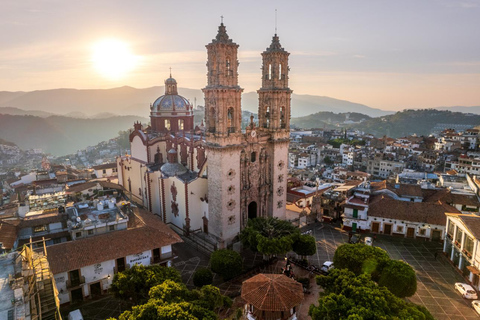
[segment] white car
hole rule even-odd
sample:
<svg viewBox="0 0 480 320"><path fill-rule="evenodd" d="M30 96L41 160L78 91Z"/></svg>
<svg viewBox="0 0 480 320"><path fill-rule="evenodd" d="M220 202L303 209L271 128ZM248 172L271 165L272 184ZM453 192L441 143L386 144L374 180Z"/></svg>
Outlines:
<svg viewBox="0 0 480 320"><path fill-rule="evenodd" d="M480 300L476 300L472 301L472 306L479 315L480 313Z"/></svg>
<svg viewBox="0 0 480 320"><path fill-rule="evenodd" d="M474 289L473 287L468 284L464 283L455 283L455 289L459 291L465 299L478 299L477 293Z"/></svg>
<svg viewBox="0 0 480 320"><path fill-rule="evenodd" d="M331 261L328 261L324 262L324 263L320 269L321 273L326 274L328 274L334 267L333 262Z"/></svg>
<svg viewBox="0 0 480 320"><path fill-rule="evenodd" d="M370 246L374 245L373 244L373 239L370 237L365 237L364 240L365 245Z"/></svg>

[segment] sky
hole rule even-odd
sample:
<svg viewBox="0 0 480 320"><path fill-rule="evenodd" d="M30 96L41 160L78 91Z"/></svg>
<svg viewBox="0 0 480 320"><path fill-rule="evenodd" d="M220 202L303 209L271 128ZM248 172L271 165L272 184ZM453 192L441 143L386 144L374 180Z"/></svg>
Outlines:
<svg viewBox="0 0 480 320"><path fill-rule="evenodd" d="M170 67L180 87L199 89L206 85L206 46L215 36L222 16L230 37L239 45L239 84L248 92L257 90L261 84L261 53L270 43L275 30L275 8L277 12L277 31L282 45L290 54L290 87L295 93L325 96L351 101L386 110L400 110L408 108L429 108L441 106L480 106L480 0L328 0L298 0L294 1L246 0L241 1L219 0L150 0L129 1L113 0L0 0L0 91L27 91L60 88L92 89L117 87L126 85L141 88L161 85L168 76ZM106 39L115 39L128 47L129 69L114 78L106 76L95 62L94 49ZM114 65L120 55L111 54L107 58Z"/></svg>

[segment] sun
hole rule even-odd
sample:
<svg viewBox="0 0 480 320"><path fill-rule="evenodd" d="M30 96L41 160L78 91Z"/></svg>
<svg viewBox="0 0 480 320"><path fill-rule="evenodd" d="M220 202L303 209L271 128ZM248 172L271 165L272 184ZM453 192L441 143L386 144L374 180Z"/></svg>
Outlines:
<svg viewBox="0 0 480 320"><path fill-rule="evenodd" d="M138 57L133 54L132 53L127 43L116 39L104 39L94 44L92 48L92 61L95 68L102 76L111 80L118 80L124 77L138 65Z"/></svg>

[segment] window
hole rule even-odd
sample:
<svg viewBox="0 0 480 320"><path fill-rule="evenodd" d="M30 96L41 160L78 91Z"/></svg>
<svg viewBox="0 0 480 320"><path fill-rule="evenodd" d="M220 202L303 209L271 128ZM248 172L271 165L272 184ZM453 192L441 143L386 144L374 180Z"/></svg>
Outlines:
<svg viewBox="0 0 480 320"><path fill-rule="evenodd" d="M166 130L170 130L171 128L170 124L170 120L166 119L165 122L165 128Z"/></svg>
<svg viewBox="0 0 480 320"><path fill-rule="evenodd" d="M63 242L61 240L63 239L59 238L54 238L53 240L53 244L57 244Z"/></svg>
<svg viewBox="0 0 480 320"><path fill-rule="evenodd" d="M93 235L94 233L94 231L92 230L88 230L88 235Z"/></svg>
<svg viewBox="0 0 480 320"><path fill-rule="evenodd" d="M104 174L108 173L106 171L106 169L103 169L102 173Z"/></svg>
<svg viewBox="0 0 480 320"><path fill-rule="evenodd" d="M272 78L272 66L273 65L269 64L268 79L269 80L273 79Z"/></svg>
<svg viewBox="0 0 480 320"><path fill-rule="evenodd" d="M403 226L397 226L397 232L399 233L403 232L404 228Z"/></svg>
<svg viewBox="0 0 480 320"><path fill-rule="evenodd" d="M82 233L81 232L77 232L76 234L76 238L78 238L82 236Z"/></svg>
<svg viewBox="0 0 480 320"><path fill-rule="evenodd" d="M353 209L353 218L358 218L358 209Z"/></svg>
<svg viewBox="0 0 480 320"><path fill-rule="evenodd" d="M251 162L255 162L256 160L256 152L252 152L251 155Z"/></svg>
<svg viewBox="0 0 480 320"><path fill-rule="evenodd" d="M426 235L426 229L420 229L419 231L419 235L424 236Z"/></svg>
<svg viewBox="0 0 480 320"><path fill-rule="evenodd" d="M109 231L114 231L115 229L115 225L110 225L109 227Z"/></svg>
<svg viewBox="0 0 480 320"><path fill-rule="evenodd" d="M184 120L180 119L179 122L179 130L184 130Z"/></svg>
<svg viewBox="0 0 480 320"><path fill-rule="evenodd" d="M283 65L279 64L279 72L278 79L281 80L282 78L282 66Z"/></svg>

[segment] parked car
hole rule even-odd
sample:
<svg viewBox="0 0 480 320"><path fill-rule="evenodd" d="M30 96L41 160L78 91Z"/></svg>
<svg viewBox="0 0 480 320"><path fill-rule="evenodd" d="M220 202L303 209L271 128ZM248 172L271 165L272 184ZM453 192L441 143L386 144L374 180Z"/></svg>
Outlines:
<svg viewBox="0 0 480 320"><path fill-rule="evenodd" d="M334 267L334 265L332 261L326 261L322 266L320 269L320 272L324 274L328 274Z"/></svg>
<svg viewBox="0 0 480 320"><path fill-rule="evenodd" d="M477 293L474 289L473 287L468 284L464 283L455 283L455 289L459 291L465 299L478 299L478 297Z"/></svg>
<svg viewBox="0 0 480 320"><path fill-rule="evenodd" d="M480 315L480 300L476 300L472 301L472 306L476 312Z"/></svg>
<svg viewBox="0 0 480 320"><path fill-rule="evenodd" d="M365 237L364 240L365 245L372 246L373 244L373 238L369 237Z"/></svg>
<svg viewBox="0 0 480 320"><path fill-rule="evenodd" d="M359 243L361 239L361 238L360 234L353 234L349 241L349 243L354 244Z"/></svg>

